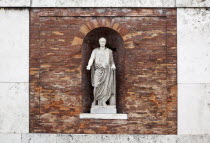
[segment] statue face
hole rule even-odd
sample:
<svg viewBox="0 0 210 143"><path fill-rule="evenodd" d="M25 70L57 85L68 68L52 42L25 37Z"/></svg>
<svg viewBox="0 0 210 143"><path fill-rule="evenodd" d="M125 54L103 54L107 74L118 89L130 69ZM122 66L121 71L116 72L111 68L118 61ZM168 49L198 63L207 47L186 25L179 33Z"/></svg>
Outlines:
<svg viewBox="0 0 210 143"><path fill-rule="evenodd" d="M106 39L104 38L100 38L99 41L99 43L101 47L105 47L106 43Z"/></svg>

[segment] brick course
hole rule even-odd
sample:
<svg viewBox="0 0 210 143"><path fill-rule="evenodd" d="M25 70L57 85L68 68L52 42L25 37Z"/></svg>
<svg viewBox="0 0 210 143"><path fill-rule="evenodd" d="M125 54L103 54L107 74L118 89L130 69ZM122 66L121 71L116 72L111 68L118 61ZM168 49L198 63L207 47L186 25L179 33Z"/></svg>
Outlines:
<svg viewBox="0 0 210 143"><path fill-rule="evenodd" d="M177 134L177 71L176 66L177 62L176 19L176 9L152 9L130 8L43 8L33 8L30 13L31 18L30 23L30 133L75 133L79 134L83 133L90 134ZM88 72L84 70L91 51L97 44L92 41L107 32L113 36L105 35L110 39L108 44L115 49L114 53L116 65L118 66L117 74L118 98L118 111L121 113L128 113L129 120L95 120L79 119L79 114L83 112L88 112L90 105L91 87L88 81ZM96 28L100 29L97 34ZM101 29L99 27L106 27Z"/></svg>

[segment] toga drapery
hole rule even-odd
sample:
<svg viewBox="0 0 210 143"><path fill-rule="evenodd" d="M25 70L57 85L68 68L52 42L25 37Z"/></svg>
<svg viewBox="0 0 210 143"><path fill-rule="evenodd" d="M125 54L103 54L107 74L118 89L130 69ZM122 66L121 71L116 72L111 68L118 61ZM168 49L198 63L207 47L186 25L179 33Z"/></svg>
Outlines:
<svg viewBox="0 0 210 143"><path fill-rule="evenodd" d="M110 99L110 97L116 98L115 97L116 93L115 76L115 70L114 70L111 68L114 63L112 50L111 50L107 48L103 50L103 51L98 48L97 48L95 49L94 49L91 55L91 58L95 59L94 60L93 66L91 68L91 79L92 85L94 88L94 99L97 100L99 105L100 105ZM112 104L116 104L114 103L109 103Z"/></svg>

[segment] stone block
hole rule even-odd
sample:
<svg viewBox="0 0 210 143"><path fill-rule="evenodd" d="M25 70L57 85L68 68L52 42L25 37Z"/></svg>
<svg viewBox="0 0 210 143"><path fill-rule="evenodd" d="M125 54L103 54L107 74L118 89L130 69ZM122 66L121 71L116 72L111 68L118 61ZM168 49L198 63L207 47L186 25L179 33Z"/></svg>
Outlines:
<svg viewBox="0 0 210 143"><path fill-rule="evenodd" d="M210 127L209 129L210 121L210 107L208 104L208 99L210 95L210 84L179 84L178 89L178 134L195 134L193 135L200 134L210 134Z"/></svg>
<svg viewBox="0 0 210 143"><path fill-rule="evenodd" d="M100 143L151 143L209 143L210 141L210 135L118 135L108 134L110 135L99 134L95 135L91 134L39 134L41 133L33 134L4 134L0 133L0 139L1 143Z"/></svg>
<svg viewBox="0 0 210 143"><path fill-rule="evenodd" d="M146 136L147 138L147 142L145 143L149 142L147 143L178 143L177 140L177 136L175 135L150 135Z"/></svg>
<svg viewBox="0 0 210 143"><path fill-rule="evenodd" d="M178 43L178 83L210 83L210 47L210 23L210 11L205 9L178 9L177 13Z"/></svg>
<svg viewBox="0 0 210 143"><path fill-rule="evenodd" d="M109 120L116 119L128 119L128 118L127 114L97 114L87 113L83 113L81 114L80 115L80 119L111 119Z"/></svg>
<svg viewBox="0 0 210 143"><path fill-rule="evenodd" d="M0 83L0 132L3 133L28 133L29 131L29 87L28 83Z"/></svg>
<svg viewBox="0 0 210 143"><path fill-rule="evenodd" d="M0 142L3 143L21 143L21 134L14 134L4 133L0 133Z"/></svg>
<svg viewBox="0 0 210 143"><path fill-rule="evenodd" d="M145 0L113 0L100 1L92 0L85 0L75 1L63 0L57 1L59 0L32 0L32 7L175 7L175 0Z"/></svg>
<svg viewBox="0 0 210 143"><path fill-rule="evenodd" d="M0 32L1 30L0 37L1 44L0 61L0 82L28 82L29 80L29 12L27 9L21 10L0 9Z"/></svg>
<svg viewBox="0 0 210 143"><path fill-rule="evenodd" d="M148 136L146 135L109 135L103 135L99 134L95 135L90 134L86 135L77 134L71 135L64 134L61 134L57 135L57 142L61 143L65 143L69 142L74 143L107 143L141 143L149 143L148 140Z"/></svg>
<svg viewBox="0 0 210 143"><path fill-rule="evenodd" d="M210 0L176 0L176 7L210 7Z"/></svg>
<svg viewBox="0 0 210 143"><path fill-rule="evenodd" d="M116 114L117 112L116 106L112 105L106 106L100 106L96 105L96 106L91 107L91 113L94 114Z"/></svg>
<svg viewBox="0 0 210 143"><path fill-rule="evenodd" d="M0 0L0 7L30 7L30 4L31 0Z"/></svg>
<svg viewBox="0 0 210 143"><path fill-rule="evenodd" d="M22 137L22 142L20 143L30 143L28 142L33 143L57 143L56 140L56 134L23 134Z"/></svg>
<svg viewBox="0 0 210 143"><path fill-rule="evenodd" d="M210 141L210 136L208 135L180 135L178 136L177 137L177 143L209 143Z"/></svg>

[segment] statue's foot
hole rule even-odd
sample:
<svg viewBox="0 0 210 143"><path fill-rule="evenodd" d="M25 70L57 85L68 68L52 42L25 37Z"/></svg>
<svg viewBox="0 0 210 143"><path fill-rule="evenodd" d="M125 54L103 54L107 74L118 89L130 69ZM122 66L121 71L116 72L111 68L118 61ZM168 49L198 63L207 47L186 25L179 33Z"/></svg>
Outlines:
<svg viewBox="0 0 210 143"><path fill-rule="evenodd" d="M92 103L92 107L96 105L96 101L94 100Z"/></svg>
<svg viewBox="0 0 210 143"><path fill-rule="evenodd" d="M102 106L106 106L108 105L104 102L103 101Z"/></svg>

